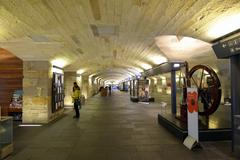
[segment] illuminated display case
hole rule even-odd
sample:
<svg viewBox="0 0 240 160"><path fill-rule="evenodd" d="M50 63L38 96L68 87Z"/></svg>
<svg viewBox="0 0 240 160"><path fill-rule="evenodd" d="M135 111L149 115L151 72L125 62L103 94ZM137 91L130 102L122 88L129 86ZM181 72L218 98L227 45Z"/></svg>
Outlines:
<svg viewBox="0 0 240 160"><path fill-rule="evenodd" d="M64 107L64 75L60 73L55 73L54 71L53 75L52 88L52 113L53 113L60 109Z"/></svg>
<svg viewBox="0 0 240 160"><path fill-rule="evenodd" d="M149 80L136 79L131 81L130 82L130 94L131 92L130 97L131 95L130 99L134 102L143 101L150 102L154 102L154 98L150 97L149 92Z"/></svg>
<svg viewBox="0 0 240 160"><path fill-rule="evenodd" d="M2 159L11 153L12 153L13 149L13 121L12 117L0 117L0 159Z"/></svg>

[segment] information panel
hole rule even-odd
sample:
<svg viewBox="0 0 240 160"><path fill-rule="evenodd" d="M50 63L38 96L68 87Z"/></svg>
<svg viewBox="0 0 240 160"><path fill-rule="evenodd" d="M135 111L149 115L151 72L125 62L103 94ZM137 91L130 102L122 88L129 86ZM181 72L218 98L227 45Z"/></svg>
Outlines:
<svg viewBox="0 0 240 160"><path fill-rule="evenodd" d="M187 88L187 96L188 112L188 135L195 139L198 143L199 140L198 131L198 93L197 88Z"/></svg>
<svg viewBox="0 0 240 160"><path fill-rule="evenodd" d="M239 35L232 38L231 38L227 40L220 42L215 43L212 47L215 53L218 58L228 58L232 56L240 54L240 35Z"/></svg>

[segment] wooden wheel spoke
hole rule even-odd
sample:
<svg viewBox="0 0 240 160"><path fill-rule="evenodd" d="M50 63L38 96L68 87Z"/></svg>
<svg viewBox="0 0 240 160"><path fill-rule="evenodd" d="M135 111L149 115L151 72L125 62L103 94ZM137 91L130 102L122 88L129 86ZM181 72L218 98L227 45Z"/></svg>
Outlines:
<svg viewBox="0 0 240 160"><path fill-rule="evenodd" d="M200 82L199 87L202 88L202 83L203 79L204 69L202 69L202 72Z"/></svg>
<svg viewBox="0 0 240 160"><path fill-rule="evenodd" d="M193 81L197 87L198 88L199 88L197 83L193 77L191 77Z"/></svg>
<svg viewBox="0 0 240 160"><path fill-rule="evenodd" d="M206 96L205 95L204 96L202 92L200 95L202 99L208 106L209 108L209 101L208 101ZM211 102L211 104L212 104L212 103Z"/></svg>

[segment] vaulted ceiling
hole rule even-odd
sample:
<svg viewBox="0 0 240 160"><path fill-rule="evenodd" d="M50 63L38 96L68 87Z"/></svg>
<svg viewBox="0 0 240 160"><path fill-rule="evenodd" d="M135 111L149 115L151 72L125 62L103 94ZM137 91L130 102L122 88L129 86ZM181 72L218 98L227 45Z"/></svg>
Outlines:
<svg viewBox="0 0 240 160"><path fill-rule="evenodd" d="M222 35L212 34L211 27L223 17L240 14L240 0L134 0L0 0L0 47L8 50L17 56L24 60L45 60L58 63L67 71L74 71L81 70L82 73L90 75L94 74L99 76L106 80L108 79L117 80L126 78L167 60L178 60L199 61L201 56L202 61L212 60L216 60L209 43ZM181 52L178 50L171 50L171 45L172 41L171 36L165 35L174 35L180 41L184 36L196 38L203 41L204 45L200 45L186 55L184 48Z"/></svg>

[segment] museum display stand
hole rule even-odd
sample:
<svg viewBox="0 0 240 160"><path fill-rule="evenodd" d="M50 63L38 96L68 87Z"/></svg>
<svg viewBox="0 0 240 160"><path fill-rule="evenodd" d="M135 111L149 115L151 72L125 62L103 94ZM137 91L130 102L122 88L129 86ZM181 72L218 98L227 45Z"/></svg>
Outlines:
<svg viewBox="0 0 240 160"><path fill-rule="evenodd" d="M0 159L2 159L7 156L13 152L13 118L11 117L7 117L3 116L5 117L0 117Z"/></svg>
<svg viewBox="0 0 240 160"><path fill-rule="evenodd" d="M198 131L199 137L199 141L229 140L231 139L232 132L230 126L230 118L226 117L223 115L217 113L213 114L218 108L220 104L221 94L219 87L221 86L217 76L215 72L208 66L202 65L195 65L190 71L186 69L186 73L183 74L190 76L188 77L185 76L183 82L185 82L182 88L182 94L180 105L180 116L177 114L176 109L177 105L176 100L176 88L173 88L174 85L171 86L172 93L172 97L171 101L176 103L172 103L171 112L167 113L158 113L158 122L166 128L171 132L177 137L183 140L187 137L188 133L188 125L189 123L187 119L186 90L186 86L190 86L195 87L193 82L190 80L197 80L203 87L197 89L200 94L198 101L198 108L199 108L198 112L199 116L198 121L199 127ZM171 74L172 84L176 82L174 72L176 71L171 71L172 75ZM187 62L185 62L180 68L188 68ZM228 112L227 108L220 109L227 114ZM200 77L198 81L197 77ZM217 120L217 126L215 124ZM191 83L187 82L190 81Z"/></svg>

